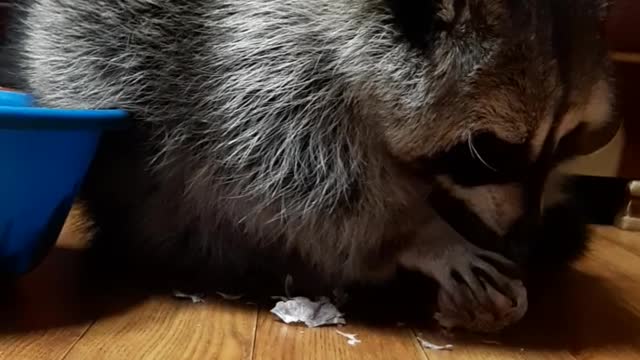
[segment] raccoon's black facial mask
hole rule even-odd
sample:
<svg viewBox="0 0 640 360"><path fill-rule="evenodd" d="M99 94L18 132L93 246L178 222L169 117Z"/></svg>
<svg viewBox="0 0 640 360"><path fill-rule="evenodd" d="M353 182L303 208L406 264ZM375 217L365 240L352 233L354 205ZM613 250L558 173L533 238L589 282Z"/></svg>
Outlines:
<svg viewBox="0 0 640 360"><path fill-rule="evenodd" d="M424 167L436 174L436 181L429 200L437 212L469 241L483 248L505 254L507 253L506 244L501 238L505 237L510 227L524 217L530 217L540 211L540 204L532 199L540 196L544 180L542 174L536 179L532 174L534 169L540 171L530 157L530 150L528 144L515 144L504 141L489 133L482 133L425 162Z"/></svg>
<svg viewBox="0 0 640 360"><path fill-rule="evenodd" d="M553 136L547 136L537 153L537 159L531 160L531 143L517 144L506 142L489 133L480 134L467 142L460 144L422 164L435 173L435 184L429 200L438 213L459 233L477 246L503 254L522 266L526 271L550 270L566 265L580 255L585 248L587 233L582 210L570 199L547 206L543 203L549 175L559 163L580 153L586 134L599 139L600 147L611 139L619 127L619 122L613 121L595 131L588 132L582 124L567 133L559 140Z"/></svg>
<svg viewBox="0 0 640 360"><path fill-rule="evenodd" d="M489 133L482 133L471 138L465 143L461 143L430 160L426 160L425 167L434 173L449 176L454 183L463 186L470 187L491 184L502 184L516 182L522 182L527 176L532 165L529 156L529 147L525 144L514 144L504 141Z"/></svg>

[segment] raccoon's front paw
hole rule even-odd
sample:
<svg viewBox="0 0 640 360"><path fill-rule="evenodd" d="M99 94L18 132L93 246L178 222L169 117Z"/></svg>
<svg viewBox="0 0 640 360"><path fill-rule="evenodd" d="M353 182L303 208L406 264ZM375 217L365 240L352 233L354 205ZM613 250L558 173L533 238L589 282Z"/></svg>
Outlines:
<svg viewBox="0 0 640 360"><path fill-rule="evenodd" d="M502 256L479 248L459 237L451 236L445 241L423 241L420 247L411 248L401 256L400 261L403 266L419 271L437 281L440 286L438 297L439 312L434 316L442 326L449 329L461 328L476 332L496 332L519 321L528 309L527 292L522 282L516 278L516 265Z"/></svg>
<svg viewBox="0 0 640 360"><path fill-rule="evenodd" d="M504 274L516 267L511 262L499 255L494 253L475 248L470 243L468 248L451 251L442 259L438 263L440 268L431 274L441 285L438 296L439 312L434 316L440 325L448 329L461 328L477 332L497 332L518 321L524 316L527 310L527 293L522 281Z"/></svg>

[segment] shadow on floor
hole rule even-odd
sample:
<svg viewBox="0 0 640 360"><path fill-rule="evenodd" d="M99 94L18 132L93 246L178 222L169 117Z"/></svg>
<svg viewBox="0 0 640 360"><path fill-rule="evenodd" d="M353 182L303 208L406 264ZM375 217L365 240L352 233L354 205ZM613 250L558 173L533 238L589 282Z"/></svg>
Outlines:
<svg viewBox="0 0 640 360"><path fill-rule="evenodd" d="M573 270L531 292L529 313L522 322L498 337L490 337L508 347L533 349L564 350L572 352L580 352L588 349L640 344L640 317L623 305L613 290L599 278ZM82 251L56 248L41 266L21 280L2 290L0 297L0 335L39 331L89 323L95 320L120 314L144 302L152 294L134 289L137 287L120 282L105 281L93 273L84 270L86 265ZM415 274L406 273L397 281L381 287L356 289L351 294L350 302L342 309L347 315L347 320L378 327L396 327L399 321L409 326L435 330L436 328L430 319L434 304L435 284ZM456 345L484 340L488 337L468 336L457 334L455 341ZM248 299L234 303L229 303L229 307L242 306ZM261 307L267 310L274 303L263 301Z"/></svg>
<svg viewBox="0 0 640 360"><path fill-rule="evenodd" d="M96 319L121 313L145 300L146 296L130 289L103 286L98 279L85 270L87 269L83 250L54 248L40 266L20 279L4 285L0 293L0 318L2 322L0 329L0 335L5 334L39 331L89 323Z"/></svg>
<svg viewBox="0 0 640 360"><path fill-rule="evenodd" d="M541 350L565 350L575 354L584 352L590 349L599 349L611 347L631 347L640 348L640 318L615 292L602 279L575 270L571 270L554 281L550 281L531 292L529 312L521 322L502 334L498 339L503 346ZM478 337L468 337L462 341L477 342Z"/></svg>

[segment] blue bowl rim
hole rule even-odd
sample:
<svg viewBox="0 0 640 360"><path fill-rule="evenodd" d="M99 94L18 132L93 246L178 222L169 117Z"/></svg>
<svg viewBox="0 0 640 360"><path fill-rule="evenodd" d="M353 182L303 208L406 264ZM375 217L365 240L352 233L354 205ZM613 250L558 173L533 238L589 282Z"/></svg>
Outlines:
<svg viewBox="0 0 640 360"><path fill-rule="evenodd" d="M31 103L29 95L13 91L0 90L0 96L13 97L13 101L20 106L4 105L0 107L0 129L32 129L55 130L95 130L99 131L103 130L124 128L127 124L128 114L125 110L115 109L86 110L80 109L59 109L25 106L23 105Z"/></svg>

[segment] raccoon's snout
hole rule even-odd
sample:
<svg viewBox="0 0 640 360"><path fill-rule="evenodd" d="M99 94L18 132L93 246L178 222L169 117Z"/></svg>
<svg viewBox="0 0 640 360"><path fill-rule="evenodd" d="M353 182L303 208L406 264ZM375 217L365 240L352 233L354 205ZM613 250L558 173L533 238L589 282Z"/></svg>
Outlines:
<svg viewBox="0 0 640 360"><path fill-rule="evenodd" d="M525 217L540 217L530 211L525 211L525 203L523 193L520 186L516 184L492 185L486 185L474 187L464 187L453 183L444 178L440 177L430 196L429 201L437 212L459 233L472 243L485 249L505 254L506 248L503 238L512 231L513 226Z"/></svg>
<svg viewBox="0 0 640 360"><path fill-rule="evenodd" d="M446 177L440 175L437 179L440 190L448 193L450 198L454 199L460 202L472 213L477 217L493 232L499 236L504 236L515 222L531 210L526 210L530 205L530 200L531 196L525 191L524 186L518 183L490 184L470 187L458 185Z"/></svg>
<svg viewBox="0 0 640 360"><path fill-rule="evenodd" d="M527 244L534 243L542 225L542 209L539 201L534 200L541 197L538 191L531 191L525 184L519 183L493 184L470 187L461 186L454 183L445 177L439 177L435 188L431 196L430 200L436 210L457 231L469 241L482 248L500 253L506 256L516 263L524 265L527 261Z"/></svg>
<svg viewBox="0 0 640 360"><path fill-rule="evenodd" d="M580 256L585 250L588 237L587 227L579 206L568 199L559 197L545 203L544 207L540 205L544 197L548 197L548 193L542 193L528 184L513 183L498 185L485 185L473 187L463 187L440 177L429 199L435 210L461 235L475 245L501 254L520 266L527 273L552 271L565 266Z"/></svg>

